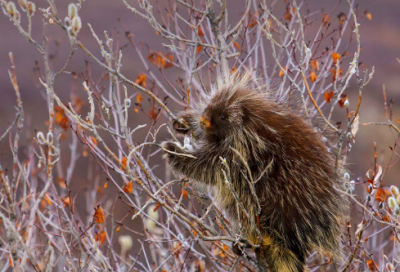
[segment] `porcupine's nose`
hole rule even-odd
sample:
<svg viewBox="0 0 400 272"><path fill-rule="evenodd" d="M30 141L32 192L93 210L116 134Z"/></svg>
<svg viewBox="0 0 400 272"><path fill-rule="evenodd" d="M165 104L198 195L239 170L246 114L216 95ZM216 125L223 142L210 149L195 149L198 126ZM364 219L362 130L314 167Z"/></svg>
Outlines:
<svg viewBox="0 0 400 272"><path fill-rule="evenodd" d="M200 127L203 129L209 128L211 124L210 120L203 116L200 116L199 120L200 124Z"/></svg>

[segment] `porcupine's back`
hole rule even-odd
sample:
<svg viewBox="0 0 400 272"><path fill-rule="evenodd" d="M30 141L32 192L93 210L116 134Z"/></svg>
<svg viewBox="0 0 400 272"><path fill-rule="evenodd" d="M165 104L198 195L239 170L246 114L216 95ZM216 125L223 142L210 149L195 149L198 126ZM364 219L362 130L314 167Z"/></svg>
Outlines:
<svg viewBox="0 0 400 272"><path fill-rule="evenodd" d="M308 253L315 249L324 251L336 258L339 254L340 222L344 220L347 205L345 199L334 187L340 188L341 184L341 166L335 172L335 161L319 132L315 131L311 124L300 115L284 106L276 103L261 92L250 88L243 78L239 82L233 81L232 85L220 87L213 93L209 103L226 103L225 98L238 100L243 111L242 129L218 143L208 143L222 152L231 164L232 178L234 186L246 208L254 217L255 207L248 184L244 179L237 164L238 159L234 153L228 151L230 146L241 152L249 165L254 177L258 177L265 169L267 165L271 165L266 174L254 185L261 205L260 224L262 230L265 253L265 258L272 271L301 271ZM237 218L237 208L229 190L221 183L219 199L231 218ZM257 244L255 230L247 223L248 235Z"/></svg>

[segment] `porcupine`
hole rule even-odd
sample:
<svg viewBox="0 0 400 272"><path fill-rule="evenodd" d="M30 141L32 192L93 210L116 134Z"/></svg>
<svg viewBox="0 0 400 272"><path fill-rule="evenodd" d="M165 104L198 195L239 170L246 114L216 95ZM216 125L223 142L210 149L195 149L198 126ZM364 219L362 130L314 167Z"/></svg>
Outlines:
<svg viewBox="0 0 400 272"><path fill-rule="evenodd" d="M255 191L261 207L261 212L258 217L260 233L256 229L255 224L246 223L246 238L255 245L260 241L258 233L262 235L262 246L257 250L258 258L271 272L305 272L305 259L313 249L337 259L340 254L339 238L341 233L341 224L346 219L347 199L337 189L342 185L343 169L340 162L336 168L335 155L330 150L323 136L311 123L298 112L275 100L266 86L257 89L250 75L246 75L231 79L229 84L218 83L203 102L184 112L178 117L185 125L174 122L175 132L186 135L190 132L197 136L193 148L183 148L179 143L167 141L162 144L164 148L175 153L188 154L193 156L184 156L166 152L165 159L174 172L213 189L217 207L223 212L237 233L246 219L236 202L232 192L226 184L222 169L221 158L225 159L230 171L230 181L239 199L255 223L257 207L249 185L249 177L242 159L246 161L251 173Z"/></svg>

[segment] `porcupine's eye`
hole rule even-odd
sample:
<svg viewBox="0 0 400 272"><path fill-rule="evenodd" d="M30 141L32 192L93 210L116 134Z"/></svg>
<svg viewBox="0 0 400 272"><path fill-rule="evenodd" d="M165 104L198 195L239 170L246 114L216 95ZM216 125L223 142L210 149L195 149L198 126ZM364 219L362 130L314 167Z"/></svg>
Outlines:
<svg viewBox="0 0 400 272"><path fill-rule="evenodd" d="M221 120L225 120L226 118L226 116L225 115L221 115Z"/></svg>

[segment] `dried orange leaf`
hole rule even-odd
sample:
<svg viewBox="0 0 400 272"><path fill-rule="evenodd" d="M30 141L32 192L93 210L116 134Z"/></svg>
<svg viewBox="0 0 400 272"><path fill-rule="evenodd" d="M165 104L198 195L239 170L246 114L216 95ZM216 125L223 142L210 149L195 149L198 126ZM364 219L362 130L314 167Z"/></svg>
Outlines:
<svg viewBox="0 0 400 272"><path fill-rule="evenodd" d="M140 104L142 100L142 98L141 94L138 94L136 98L137 103Z"/></svg>
<svg viewBox="0 0 400 272"><path fill-rule="evenodd" d="M187 199L188 196L188 192L185 190L183 190L183 198L186 199ZM182 188L180 191L180 195L182 195Z"/></svg>
<svg viewBox="0 0 400 272"><path fill-rule="evenodd" d="M326 102L326 103L330 103L331 100L334 96L334 92L331 90L327 90L324 94L324 98Z"/></svg>
<svg viewBox="0 0 400 272"><path fill-rule="evenodd" d="M139 113L139 111L137 107L135 107L134 110L136 113Z"/></svg>
<svg viewBox="0 0 400 272"><path fill-rule="evenodd" d="M61 128L64 128L62 129L67 130L69 126L69 122L68 117L64 117L59 124Z"/></svg>
<svg viewBox="0 0 400 272"><path fill-rule="evenodd" d="M367 13L366 16L369 20L372 20L372 14L371 13Z"/></svg>
<svg viewBox="0 0 400 272"><path fill-rule="evenodd" d="M341 56L339 53L335 52L333 53L331 54L333 55L331 55L334 61L337 62L335 61L340 60Z"/></svg>
<svg viewBox="0 0 400 272"><path fill-rule="evenodd" d="M71 204L70 198L68 197L63 198L61 199L64 205L64 207L69 207Z"/></svg>
<svg viewBox="0 0 400 272"><path fill-rule="evenodd" d="M312 60L310 63L310 64L312 68L313 69L317 69L315 70L319 71L319 61L317 60Z"/></svg>
<svg viewBox="0 0 400 272"><path fill-rule="evenodd" d="M166 69L171 67L173 66L172 62L174 61L174 58L172 54L168 53L168 55L167 53L164 57L169 61L165 61L164 67L162 67Z"/></svg>
<svg viewBox="0 0 400 272"><path fill-rule="evenodd" d="M157 205L154 207L153 212L156 212L161 206L160 202L157 202Z"/></svg>
<svg viewBox="0 0 400 272"><path fill-rule="evenodd" d="M201 52L202 50L202 46L198 45L200 46L197 46L196 50L196 54Z"/></svg>
<svg viewBox="0 0 400 272"><path fill-rule="evenodd" d="M104 242L106 237L106 232L103 230L100 234L100 240L101 246Z"/></svg>
<svg viewBox="0 0 400 272"><path fill-rule="evenodd" d="M378 266L377 265L373 260L369 259L366 261L366 262L369 270L371 271L375 271Z"/></svg>
<svg viewBox="0 0 400 272"><path fill-rule="evenodd" d="M344 106L344 104L347 99L347 95L345 94L341 94L341 98L338 102L339 105L342 109Z"/></svg>
<svg viewBox="0 0 400 272"><path fill-rule="evenodd" d="M65 181L64 177L58 177L57 180L58 183L61 188L66 188Z"/></svg>
<svg viewBox="0 0 400 272"><path fill-rule="evenodd" d="M106 233L104 230L99 233L96 232L95 235L95 241L100 241L101 246L104 242L106 237Z"/></svg>
<svg viewBox="0 0 400 272"><path fill-rule="evenodd" d="M94 210L96 211L95 212L94 217L96 221L96 223L100 224L104 222L105 220L105 215L103 210L101 206L98 206L98 208Z"/></svg>
<svg viewBox="0 0 400 272"><path fill-rule="evenodd" d="M238 49L239 51L241 49L239 44L237 43L239 42L234 42L234 47Z"/></svg>
<svg viewBox="0 0 400 272"><path fill-rule="evenodd" d="M312 82L315 82L317 80L317 76L315 72L316 71L312 71L310 75L310 78Z"/></svg>
<svg viewBox="0 0 400 272"><path fill-rule="evenodd" d="M282 67L283 70L280 70L279 75L279 77L281 77L286 74L283 72L286 71L286 67Z"/></svg>
<svg viewBox="0 0 400 272"><path fill-rule="evenodd" d="M97 145L97 139L93 136L91 136L91 139L94 145Z"/></svg>
<svg viewBox="0 0 400 272"><path fill-rule="evenodd" d="M52 203L49 197L49 193L46 193L43 197L41 201L41 205L42 207L46 207L46 202L49 207L50 205L51 207Z"/></svg>
<svg viewBox="0 0 400 272"><path fill-rule="evenodd" d="M248 28L252 28L257 25L257 22L254 16L254 14L251 18L251 19L248 25Z"/></svg>
<svg viewBox="0 0 400 272"><path fill-rule="evenodd" d="M286 9L286 11L284 15L284 19L288 21L291 21L292 17L293 17L291 13L290 14L290 10L288 6Z"/></svg>
<svg viewBox="0 0 400 272"><path fill-rule="evenodd" d="M198 35L202 37L203 35L204 37L204 33L201 26L199 26L198 29Z"/></svg>
<svg viewBox="0 0 400 272"><path fill-rule="evenodd" d="M333 67L329 70L332 74L332 82L336 81L336 77L337 73L339 78L342 73L342 69L339 69L338 73L334 67Z"/></svg>
<svg viewBox="0 0 400 272"><path fill-rule="evenodd" d="M323 17L322 22L324 26L328 25L330 21L330 17L328 15L324 14L323 13Z"/></svg>
<svg viewBox="0 0 400 272"><path fill-rule="evenodd" d="M125 157L123 157L121 161L121 163L126 169L127 165L127 158Z"/></svg>
<svg viewBox="0 0 400 272"><path fill-rule="evenodd" d="M155 64L156 64L156 62L154 58L154 54L152 53L150 53L147 58L149 61Z"/></svg>
<svg viewBox="0 0 400 272"><path fill-rule="evenodd" d="M83 157L87 157L88 155L88 148L86 145L83 149L82 154Z"/></svg>
<svg viewBox="0 0 400 272"><path fill-rule="evenodd" d="M123 188L122 188L124 192L131 194L132 194L133 190L133 182L131 181L127 183L126 183Z"/></svg>
<svg viewBox="0 0 400 272"><path fill-rule="evenodd" d="M104 187L105 189L108 188L108 184L109 183L105 182Z"/></svg>
<svg viewBox="0 0 400 272"><path fill-rule="evenodd" d="M380 202L383 202L385 200L386 196L385 191L381 188L380 187L377 191L375 199Z"/></svg>
<svg viewBox="0 0 400 272"><path fill-rule="evenodd" d="M146 76L147 78L146 74L140 74L137 78L137 79L135 83L145 88L146 88Z"/></svg>
<svg viewBox="0 0 400 272"><path fill-rule="evenodd" d="M153 119L154 120L156 120L158 115L154 108L151 108L149 114Z"/></svg>

